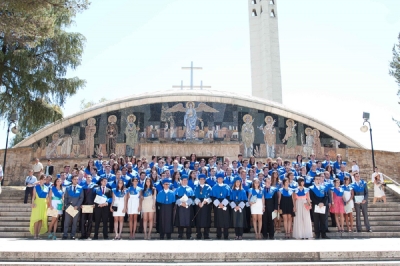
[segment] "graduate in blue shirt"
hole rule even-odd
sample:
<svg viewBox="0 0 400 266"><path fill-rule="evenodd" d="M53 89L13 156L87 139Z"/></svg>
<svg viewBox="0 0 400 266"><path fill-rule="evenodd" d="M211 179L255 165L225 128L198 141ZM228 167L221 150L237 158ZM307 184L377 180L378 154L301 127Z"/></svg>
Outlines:
<svg viewBox="0 0 400 266"><path fill-rule="evenodd" d="M356 214L356 222L357 232L361 232L361 212L362 212L364 220L364 224L367 232L372 232L369 221L368 216L368 188L367 183L363 180L360 179L360 174L355 172L354 177L355 181L352 185L354 193L354 197L355 201L354 202Z"/></svg>
<svg viewBox="0 0 400 266"><path fill-rule="evenodd" d="M198 178L200 183L195 187L194 191L195 197L194 204L195 202L195 213L196 235L196 239L201 239L202 237L201 228L204 228L204 239L210 239L209 235L211 224L211 216L212 204L211 195L212 189L209 185L205 183L206 177L204 174L200 174Z"/></svg>
<svg viewBox="0 0 400 266"><path fill-rule="evenodd" d="M175 190L176 200L176 206L177 204L175 219L175 224L178 228L178 239L182 239L183 232L186 227L186 239L191 240L193 239L191 235L191 228L193 224L194 209L192 207L195 197L193 189L188 185L188 175L184 174L181 178L181 182L180 187Z"/></svg>
<svg viewBox="0 0 400 266"><path fill-rule="evenodd" d="M252 182L252 186L248 191L248 201L250 205L250 209L252 217L254 232L255 230L255 238L257 239L261 239L262 219L264 201L262 186L261 187L262 179L254 178ZM264 174L260 173L259 176L262 178Z"/></svg>
<svg viewBox="0 0 400 266"><path fill-rule="evenodd" d="M230 226L230 212L227 206L229 203L229 201L231 190L229 186L223 183L224 177L222 176L218 176L217 181L218 182L213 188L212 186L211 198L213 202L214 206L214 226L217 230L217 239L221 239L222 235L222 227L224 231L224 239L227 240L229 239L229 232L228 230Z"/></svg>
<svg viewBox="0 0 400 266"><path fill-rule="evenodd" d="M343 185L344 181L344 178L347 177L351 178L351 175L347 172L346 171L346 165L342 164L340 167L340 171L336 176L340 181L340 185Z"/></svg>
<svg viewBox="0 0 400 266"><path fill-rule="evenodd" d="M235 240L242 240L243 234L243 228L248 226L245 223L247 222L246 215L244 209L248 200L246 192L242 186L242 178L237 176L234 180L234 185L232 186L232 190L230 196L230 205L232 209L232 225L235 229Z"/></svg>
<svg viewBox="0 0 400 266"><path fill-rule="evenodd" d="M342 162L342 157L339 153L338 155L337 153L336 160L333 164L334 171L336 175L340 173L341 169L340 171L340 168L343 163L346 167L347 163L343 161Z"/></svg>
<svg viewBox="0 0 400 266"><path fill-rule="evenodd" d="M321 183L321 179L325 176L321 173L314 178L314 185L310 187L310 195L313 211L313 217L315 237L317 239L321 238L328 239L330 238L326 235L327 228L326 223L327 218L327 214L329 210L330 204L328 193L330 188ZM315 212L316 204L321 208L325 206L326 210L325 213L321 213Z"/></svg>
<svg viewBox="0 0 400 266"><path fill-rule="evenodd" d="M162 179L163 190L159 191L156 197L156 200L160 209L157 215L158 219L157 225L158 225L160 235L160 239L163 240L166 235L167 239L171 239L171 234L173 231L173 209L176 201L175 197L175 193L171 190L169 188L171 184L171 179Z"/></svg>

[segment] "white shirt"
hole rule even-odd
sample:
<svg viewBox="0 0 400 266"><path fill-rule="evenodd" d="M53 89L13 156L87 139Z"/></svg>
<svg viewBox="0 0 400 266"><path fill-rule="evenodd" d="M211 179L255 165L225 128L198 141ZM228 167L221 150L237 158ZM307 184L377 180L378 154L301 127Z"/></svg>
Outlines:
<svg viewBox="0 0 400 266"><path fill-rule="evenodd" d="M40 172L43 168L43 167L42 163L38 162L37 164L33 164L33 168L34 172Z"/></svg>
<svg viewBox="0 0 400 266"><path fill-rule="evenodd" d="M375 171L372 175L371 181L374 182L375 180L375 176L378 175L380 176L380 180L382 184L384 181L383 174L379 172L377 174Z"/></svg>
<svg viewBox="0 0 400 266"><path fill-rule="evenodd" d="M37 181L37 178L36 177L32 175L33 176L27 176L25 182L25 183L28 187L32 187L34 183L38 182Z"/></svg>
<svg viewBox="0 0 400 266"><path fill-rule="evenodd" d="M352 173L358 172L359 174L359 166L357 165L353 165L352 168Z"/></svg>

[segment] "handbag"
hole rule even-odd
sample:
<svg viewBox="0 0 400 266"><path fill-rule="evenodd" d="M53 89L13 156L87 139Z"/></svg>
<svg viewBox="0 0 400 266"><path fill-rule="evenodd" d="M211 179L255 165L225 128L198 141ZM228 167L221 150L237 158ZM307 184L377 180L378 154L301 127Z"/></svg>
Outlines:
<svg viewBox="0 0 400 266"><path fill-rule="evenodd" d="M116 212L118 209L118 207L116 206L112 206L112 210Z"/></svg>

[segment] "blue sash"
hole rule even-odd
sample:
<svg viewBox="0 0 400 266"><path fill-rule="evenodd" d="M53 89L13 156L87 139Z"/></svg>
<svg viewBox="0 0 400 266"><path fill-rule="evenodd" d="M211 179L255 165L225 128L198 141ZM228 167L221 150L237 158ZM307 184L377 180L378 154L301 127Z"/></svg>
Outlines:
<svg viewBox="0 0 400 266"><path fill-rule="evenodd" d="M344 193L344 190L343 189L339 187L339 189L335 188L332 188L333 192L337 195L336 196L342 197Z"/></svg>
<svg viewBox="0 0 400 266"><path fill-rule="evenodd" d="M271 199L274 195L274 194L277 190L277 188L275 187L269 187L269 191L267 193L267 187L265 187L263 191L264 195L264 198L267 199Z"/></svg>
<svg viewBox="0 0 400 266"><path fill-rule="evenodd" d="M303 190L300 190L298 187L295 192L297 195L298 196L305 196L309 191L309 189L307 188L303 188Z"/></svg>
<svg viewBox="0 0 400 266"><path fill-rule="evenodd" d="M138 185L135 189L132 185L129 189L129 194L134 195L135 195L139 194L142 189L143 188L138 187Z"/></svg>
<svg viewBox="0 0 400 266"><path fill-rule="evenodd" d="M257 198L261 199L263 195L263 191L260 187L258 194L257 191L255 189L251 189L250 193L251 193L252 196L257 196Z"/></svg>
<svg viewBox="0 0 400 266"><path fill-rule="evenodd" d="M36 192L39 198L46 198L48 194L49 190L50 189L46 186L43 186L43 190L42 187L39 185L37 185L35 186Z"/></svg>
<svg viewBox="0 0 400 266"><path fill-rule="evenodd" d="M52 188L52 192L53 196L57 198L62 199L62 195L65 193L61 190L63 189L60 190L57 190L57 189L54 185Z"/></svg>
<svg viewBox="0 0 400 266"><path fill-rule="evenodd" d="M126 190L122 191L114 189L113 188L113 192L115 196L116 197L121 198L125 196L126 194Z"/></svg>
<svg viewBox="0 0 400 266"><path fill-rule="evenodd" d="M82 187L78 185L76 185L76 190L74 193L73 189L73 186L71 185L67 190L68 195L71 197L79 197L79 195L80 195L82 191Z"/></svg>
<svg viewBox="0 0 400 266"><path fill-rule="evenodd" d="M311 189L317 197L323 198L325 195L325 186L321 185L319 190L315 184ZM321 191L322 189L323 191L323 192Z"/></svg>

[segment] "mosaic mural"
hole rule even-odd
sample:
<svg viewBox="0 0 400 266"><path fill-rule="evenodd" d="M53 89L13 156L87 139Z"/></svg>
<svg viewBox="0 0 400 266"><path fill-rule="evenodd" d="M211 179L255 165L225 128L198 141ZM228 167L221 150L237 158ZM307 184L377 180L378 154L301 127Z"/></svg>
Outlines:
<svg viewBox="0 0 400 266"><path fill-rule="evenodd" d="M308 157L312 152L321 158L325 152L335 154L335 148L345 148L347 147L326 134L296 121L264 111L236 105L211 102L169 102L130 107L125 109L104 113L63 129L44 138L33 145L36 157L43 158L59 158L94 157L101 153L106 157L111 153L130 156L134 155L140 156L140 143L210 143L239 144L244 157L270 157L275 158L279 156L294 157L297 153Z"/></svg>

